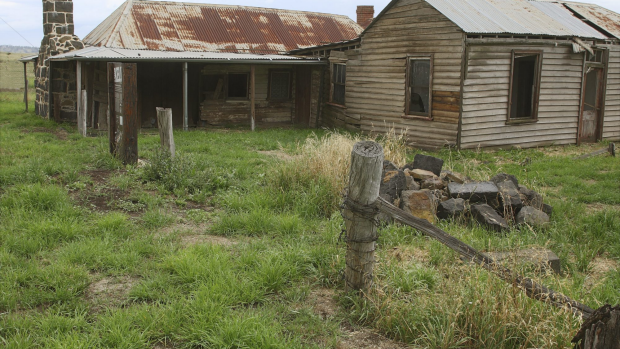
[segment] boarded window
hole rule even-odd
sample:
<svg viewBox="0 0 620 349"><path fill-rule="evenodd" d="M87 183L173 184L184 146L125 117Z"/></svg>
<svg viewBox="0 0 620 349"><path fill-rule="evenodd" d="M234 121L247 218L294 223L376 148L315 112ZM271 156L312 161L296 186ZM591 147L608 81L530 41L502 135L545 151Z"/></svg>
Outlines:
<svg viewBox="0 0 620 349"><path fill-rule="evenodd" d="M418 57L408 59L407 84L407 99L406 114L410 115L427 117L431 117L432 91L432 63L430 58L416 58Z"/></svg>
<svg viewBox="0 0 620 349"><path fill-rule="evenodd" d="M332 65L332 89L331 102L340 105L345 106L345 96L346 74L346 64L337 63Z"/></svg>
<svg viewBox="0 0 620 349"><path fill-rule="evenodd" d="M513 55L511 81L510 86L509 121L526 121L537 120L542 62L541 52L518 52L514 51Z"/></svg>
<svg viewBox="0 0 620 349"><path fill-rule="evenodd" d="M290 99L291 80L291 76L290 72L286 71L270 71L269 92L269 98L272 100L286 100Z"/></svg>
<svg viewBox="0 0 620 349"><path fill-rule="evenodd" d="M248 73L229 73L228 76L228 87L227 91L228 93L228 98L234 98L243 99L248 98Z"/></svg>
<svg viewBox="0 0 620 349"><path fill-rule="evenodd" d="M203 75L201 83L202 87L202 100L218 100L224 98L224 91L225 75Z"/></svg>

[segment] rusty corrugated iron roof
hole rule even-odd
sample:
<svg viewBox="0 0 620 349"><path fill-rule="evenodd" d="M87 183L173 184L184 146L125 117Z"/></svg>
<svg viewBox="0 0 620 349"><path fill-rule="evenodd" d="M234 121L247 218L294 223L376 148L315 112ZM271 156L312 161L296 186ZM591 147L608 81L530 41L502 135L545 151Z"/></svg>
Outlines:
<svg viewBox="0 0 620 349"><path fill-rule="evenodd" d="M576 13L584 18L584 20L588 21L611 34L618 39L620 39L620 14L594 4L579 3L573 2L563 2L564 5Z"/></svg>
<svg viewBox="0 0 620 349"><path fill-rule="evenodd" d="M354 39L364 30L356 22L345 16L328 14L252 7L172 2L126 0L116 11L83 39L87 45L117 48L167 51L252 53L259 54L278 54L301 48Z"/></svg>

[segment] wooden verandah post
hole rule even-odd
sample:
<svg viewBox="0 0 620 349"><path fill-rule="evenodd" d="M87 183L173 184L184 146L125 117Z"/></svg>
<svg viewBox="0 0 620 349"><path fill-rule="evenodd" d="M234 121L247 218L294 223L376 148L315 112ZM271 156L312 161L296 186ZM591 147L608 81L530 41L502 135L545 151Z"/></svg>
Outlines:
<svg viewBox="0 0 620 349"><path fill-rule="evenodd" d="M28 95L28 85L27 70L27 66L28 62L23 62L24 64L24 81L25 85L24 90L24 98L25 108L25 112L28 112L29 108Z"/></svg>
<svg viewBox="0 0 620 349"><path fill-rule="evenodd" d="M367 291L372 284L372 278L375 261L374 254L377 236L377 226L374 222L379 211L373 207L379 196L384 156L382 146L372 141L359 142L353 147L351 159L351 166L348 191L345 203L344 215L346 227L346 240L347 246L345 276L345 291Z"/></svg>

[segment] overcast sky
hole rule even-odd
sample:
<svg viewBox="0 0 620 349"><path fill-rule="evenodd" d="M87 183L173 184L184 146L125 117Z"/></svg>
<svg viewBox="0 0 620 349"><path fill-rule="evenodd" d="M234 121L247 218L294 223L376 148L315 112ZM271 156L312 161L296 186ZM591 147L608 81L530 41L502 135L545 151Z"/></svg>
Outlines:
<svg viewBox="0 0 620 349"><path fill-rule="evenodd" d="M43 36L42 21L42 0L0 0L0 45L39 46ZM374 5L377 14L389 3L389 0L312 0L308 1L264 0L230 0L226 1L210 0L183 0L187 2L192 2L222 4L241 5L321 12L346 15L355 20L356 15L355 11L357 5ZM76 33L80 38L84 37L125 1L123 0L74 0L74 14ZM581 0L581 2L596 3L614 11L620 13L620 0ZM25 39L16 33L9 25L21 34Z"/></svg>

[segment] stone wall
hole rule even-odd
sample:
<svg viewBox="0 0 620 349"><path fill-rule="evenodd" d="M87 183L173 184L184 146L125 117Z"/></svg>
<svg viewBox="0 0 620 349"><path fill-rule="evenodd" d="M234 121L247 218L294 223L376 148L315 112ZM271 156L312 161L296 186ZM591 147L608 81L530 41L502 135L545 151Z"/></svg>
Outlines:
<svg viewBox="0 0 620 349"><path fill-rule="evenodd" d="M36 92L35 109L37 114L46 118L52 117L57 120L76 120L77 102L76 69L74 63L55 62L51 68L48 59L53 56L75 50L84 48L82 41L74 35L73 12L73 1L43 0L43 21L44 35L39 52L39 57L35 71L35 82ZM51 107L58 106L58 111Z"/></svg>

